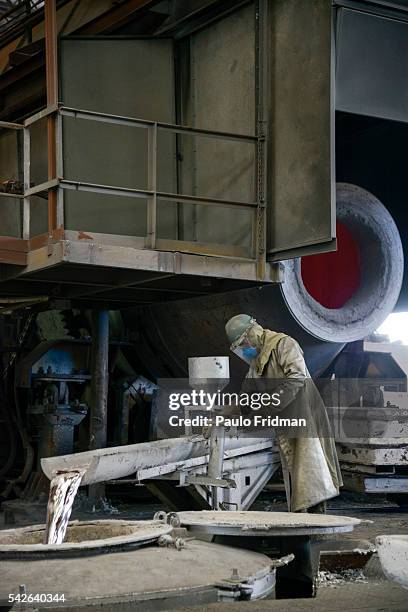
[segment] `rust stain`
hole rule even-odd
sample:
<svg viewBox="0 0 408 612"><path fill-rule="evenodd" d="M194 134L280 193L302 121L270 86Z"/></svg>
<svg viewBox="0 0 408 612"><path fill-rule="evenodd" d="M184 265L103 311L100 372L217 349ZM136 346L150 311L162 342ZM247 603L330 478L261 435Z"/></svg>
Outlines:
<svg viewBox="0 0 408 612"><path fill-rule="evenodd" d="M78 234L78 240L84 239L85 240L92 240L94 239L93 236L90 235L82 231L79 231Z"/></svg>

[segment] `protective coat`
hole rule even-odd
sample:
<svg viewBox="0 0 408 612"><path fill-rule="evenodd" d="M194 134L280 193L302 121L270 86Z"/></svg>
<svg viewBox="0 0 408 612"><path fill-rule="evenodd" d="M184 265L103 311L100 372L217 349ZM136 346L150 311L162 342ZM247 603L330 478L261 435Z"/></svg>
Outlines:
<svg viewBox="0 0 408 612"><path fill-rule="evenodd" d="M246 378L291 379L299 379L298 391L294 392L296 385L292 383L289 392L291 402L296 393L296 401L301 403L301 409L309 424L308 430L316 433L315 437L304 435L297 437L289 437L277 431L277 440L281 455L283 467L287 469L290 475L290 511L303 510L339 494L339 488L342 484L341 474L333 438L331 437L330 428L324 403L308 372L300 346L294 339L284 334L266 330L255 323L247 335L247 340L260 351L257 358L251 364Z"/></svg>

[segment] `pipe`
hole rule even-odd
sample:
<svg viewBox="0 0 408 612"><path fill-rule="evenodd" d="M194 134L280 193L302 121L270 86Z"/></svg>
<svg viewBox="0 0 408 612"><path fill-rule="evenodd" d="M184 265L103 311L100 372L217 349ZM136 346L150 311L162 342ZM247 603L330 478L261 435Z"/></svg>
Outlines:
<svg viewBox="0 0 408 612"><path fill-rule="evenodd" d="M46 79L47 107L58 105L58 69L57 46L57 26L56 7L55 0L45 0L45 33L46 67ZM50 114L47 119L47 139L48 161L48 181L57 178L57 122L55 114ZM57 228L57 192L55 188L48 191L48 230L50 234Z"/></svg>
<svg viewBox="0 0 408 612"><path fill-rule="evenodd" d="M109 311L103 310L101 311L93 311L92 316L92 367L91 400L90 437L90 450L106 447L107 441L107 407L108 385L109 327Z"/></svg>
<svg viewBox="0 0 408 612"><path fill-rule="evenodd" d="M303 277L304 272L301 259L290 260L285 266L285 282L282 286L282 293L288 309L297 322L312 335L327 342L337 341L346 343L362 339L377 329L396 305L402 285L404 266L402 244L396 224L388 211L376 197L364 189L351 184L339 183L337 187L337 221L339 228L343 228L347 235L338 236L338 252L305 258L311 273L315 264L315 287L319 282L326 287L328 292L342 294L346 293L347 299L337 307L327 307L325 300L321 300L320 292L315 296L306 289ZM358 272L358 283L354 285L356 272ZM352 253L354 243L357 253ZM341 269L342 264L351 268ZM351 245L346 237L353 241ZM351 288L350 295L346 290Z"/></svg>
<svg viewBox="0 0 408 612"><path fill-rule="evenodd" d="M197 357L189 358L188 362L189 372L189 385L194 388L197 385L199 389L205 389L208 393L213 387L214 391L223 389L229 383L229 358L225 356L213 356L211 357ZM210 437L210 447L207 474L210 478L217 479L221 479L223 475L223 461L225 441L225 430L223 426L216 426L214 423L211 428ZM213 509L218 509L218 486L212 486L212 499L211 503ZM212 412L212 418L216 417L214 409Z"/></svg>
<svg viewBox="0 0 408 612"><path fill-rule="evenodd" d="M244 312L254 316L261 325L275 331L281 331L295 338L303 349L306 362L311 375L316 377L323 373L347 342L360 339L375 331L393 309L398 298L403 276L403 254L399 233L391 216L379 200L365 190L353 185L339 184L337 188L337 217L357 246L359 255L360 277L359 285L346 302L339 307L329 308L321 304L308 293L302 278L302 258L285 261L285 279L282 285L270 285L216 295L218 281L213 281L214 294L165 304L157 304L138 309L127 309L122 313L126 326L138 332L140 337L139 347L143 356L143 365L153 378L186 377L188 357L192 355L230 355L224 329L226 321L234 315ZM331 253L312 257L322 257L316 270L316 283L327 281L328 290L333 286L331 282ZM232 354L230 364L232 380L243 377L248 367ZM341 257L341 243L337 254Z"/></svg>
<svg viewBox="0 0 408 612"><path fill-rule="evenodd" d="M210 450L207 474L210 478L221 479L223 475L223 462L225 442L225 428L222 426L217 426L213 425L211 429L210 440ZM212 486L212 507L215 511L219 509L218 491L218 486Z"/></svg>
<svg viewBox="0 0 408 612"><path fill-rule="evenodd" d="M108 370L109 346L109 310L94 310L92 313L92 371L91 394L90 437L90 442L89 446L90 450L98 449L106 447L107 443L107 410L108 388L109 377ZM89 497L95 500L104 497L105 493L103 484L90 489L89 493Z"/></svg>
<svg viewBox="0 0 408 612"><path fill-rule="evenodd" d="M210 441L199 434L183 437L109 448L106 448L63 456L43 458L40 463L44 473L51 480L57 471L85 468L85 473L81 482L81 486L118 479L134 474L139 470L172 463L182 462L189 459L208 455L210 450ZM269 440L264 438L231 437L225 437L225 451L256 445ZM271 447L273 443L271 438Z"/></svg>
<svg viewBox="0 0 408 612"><path fill-rule="evenodd" d="M344 346L344 343L328 343L309 334L292 316L283 298L281 288L276 285L267 285L261 287L162 304L156 304L140 309L127 309L122 312L127 327L139 333L138 347L143 360L139 367L143 367L153 379L174 377L187 378L187 365L189 356L230 355L230 375L232 382L242 379L248 368L246 364L230 352L225 332L225 323L231 317L240 313L247 313L254 316L261 325L272 330L284 332L296 339L304 351L307 364L312 375L316 375L327 367Z"/></svg>

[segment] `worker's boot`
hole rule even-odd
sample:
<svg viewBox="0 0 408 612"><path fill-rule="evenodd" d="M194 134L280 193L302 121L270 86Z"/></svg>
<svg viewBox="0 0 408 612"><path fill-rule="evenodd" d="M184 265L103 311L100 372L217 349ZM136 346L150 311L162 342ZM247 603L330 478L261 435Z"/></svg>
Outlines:
<svg viewBox="0 0 408 612"><path fill-rule="evenodd" d="M326 501L322 501L315 505L308 508L307 512L310 513L321 514L325 514L327 509L327 505Z"/></svg>

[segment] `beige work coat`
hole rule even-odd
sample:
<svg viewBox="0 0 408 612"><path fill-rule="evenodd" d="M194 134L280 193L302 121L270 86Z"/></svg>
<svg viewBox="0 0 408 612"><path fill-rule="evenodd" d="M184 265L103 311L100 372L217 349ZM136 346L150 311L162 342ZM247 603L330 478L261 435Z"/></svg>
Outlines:
<svg viewBox="0 0 408 612"><path fill-rule="evenodd" d="M247 374L247 378L294 379L308 379L305 386L299 381L301 389L296 398L302 405L303 414L311 421L317 436L286 437L277 431L277 438L283 466L290 473L290 487L287 486L288 503L290 511L297 511L305 509L339 494L339 487L343 484L334 441L332 437L324 403L307 369L300 346L294 339L284 334L264 329L262 334L258 336L259 354L257 359L253 361ZM324 431L324 435L318 434Z"/></svg>

